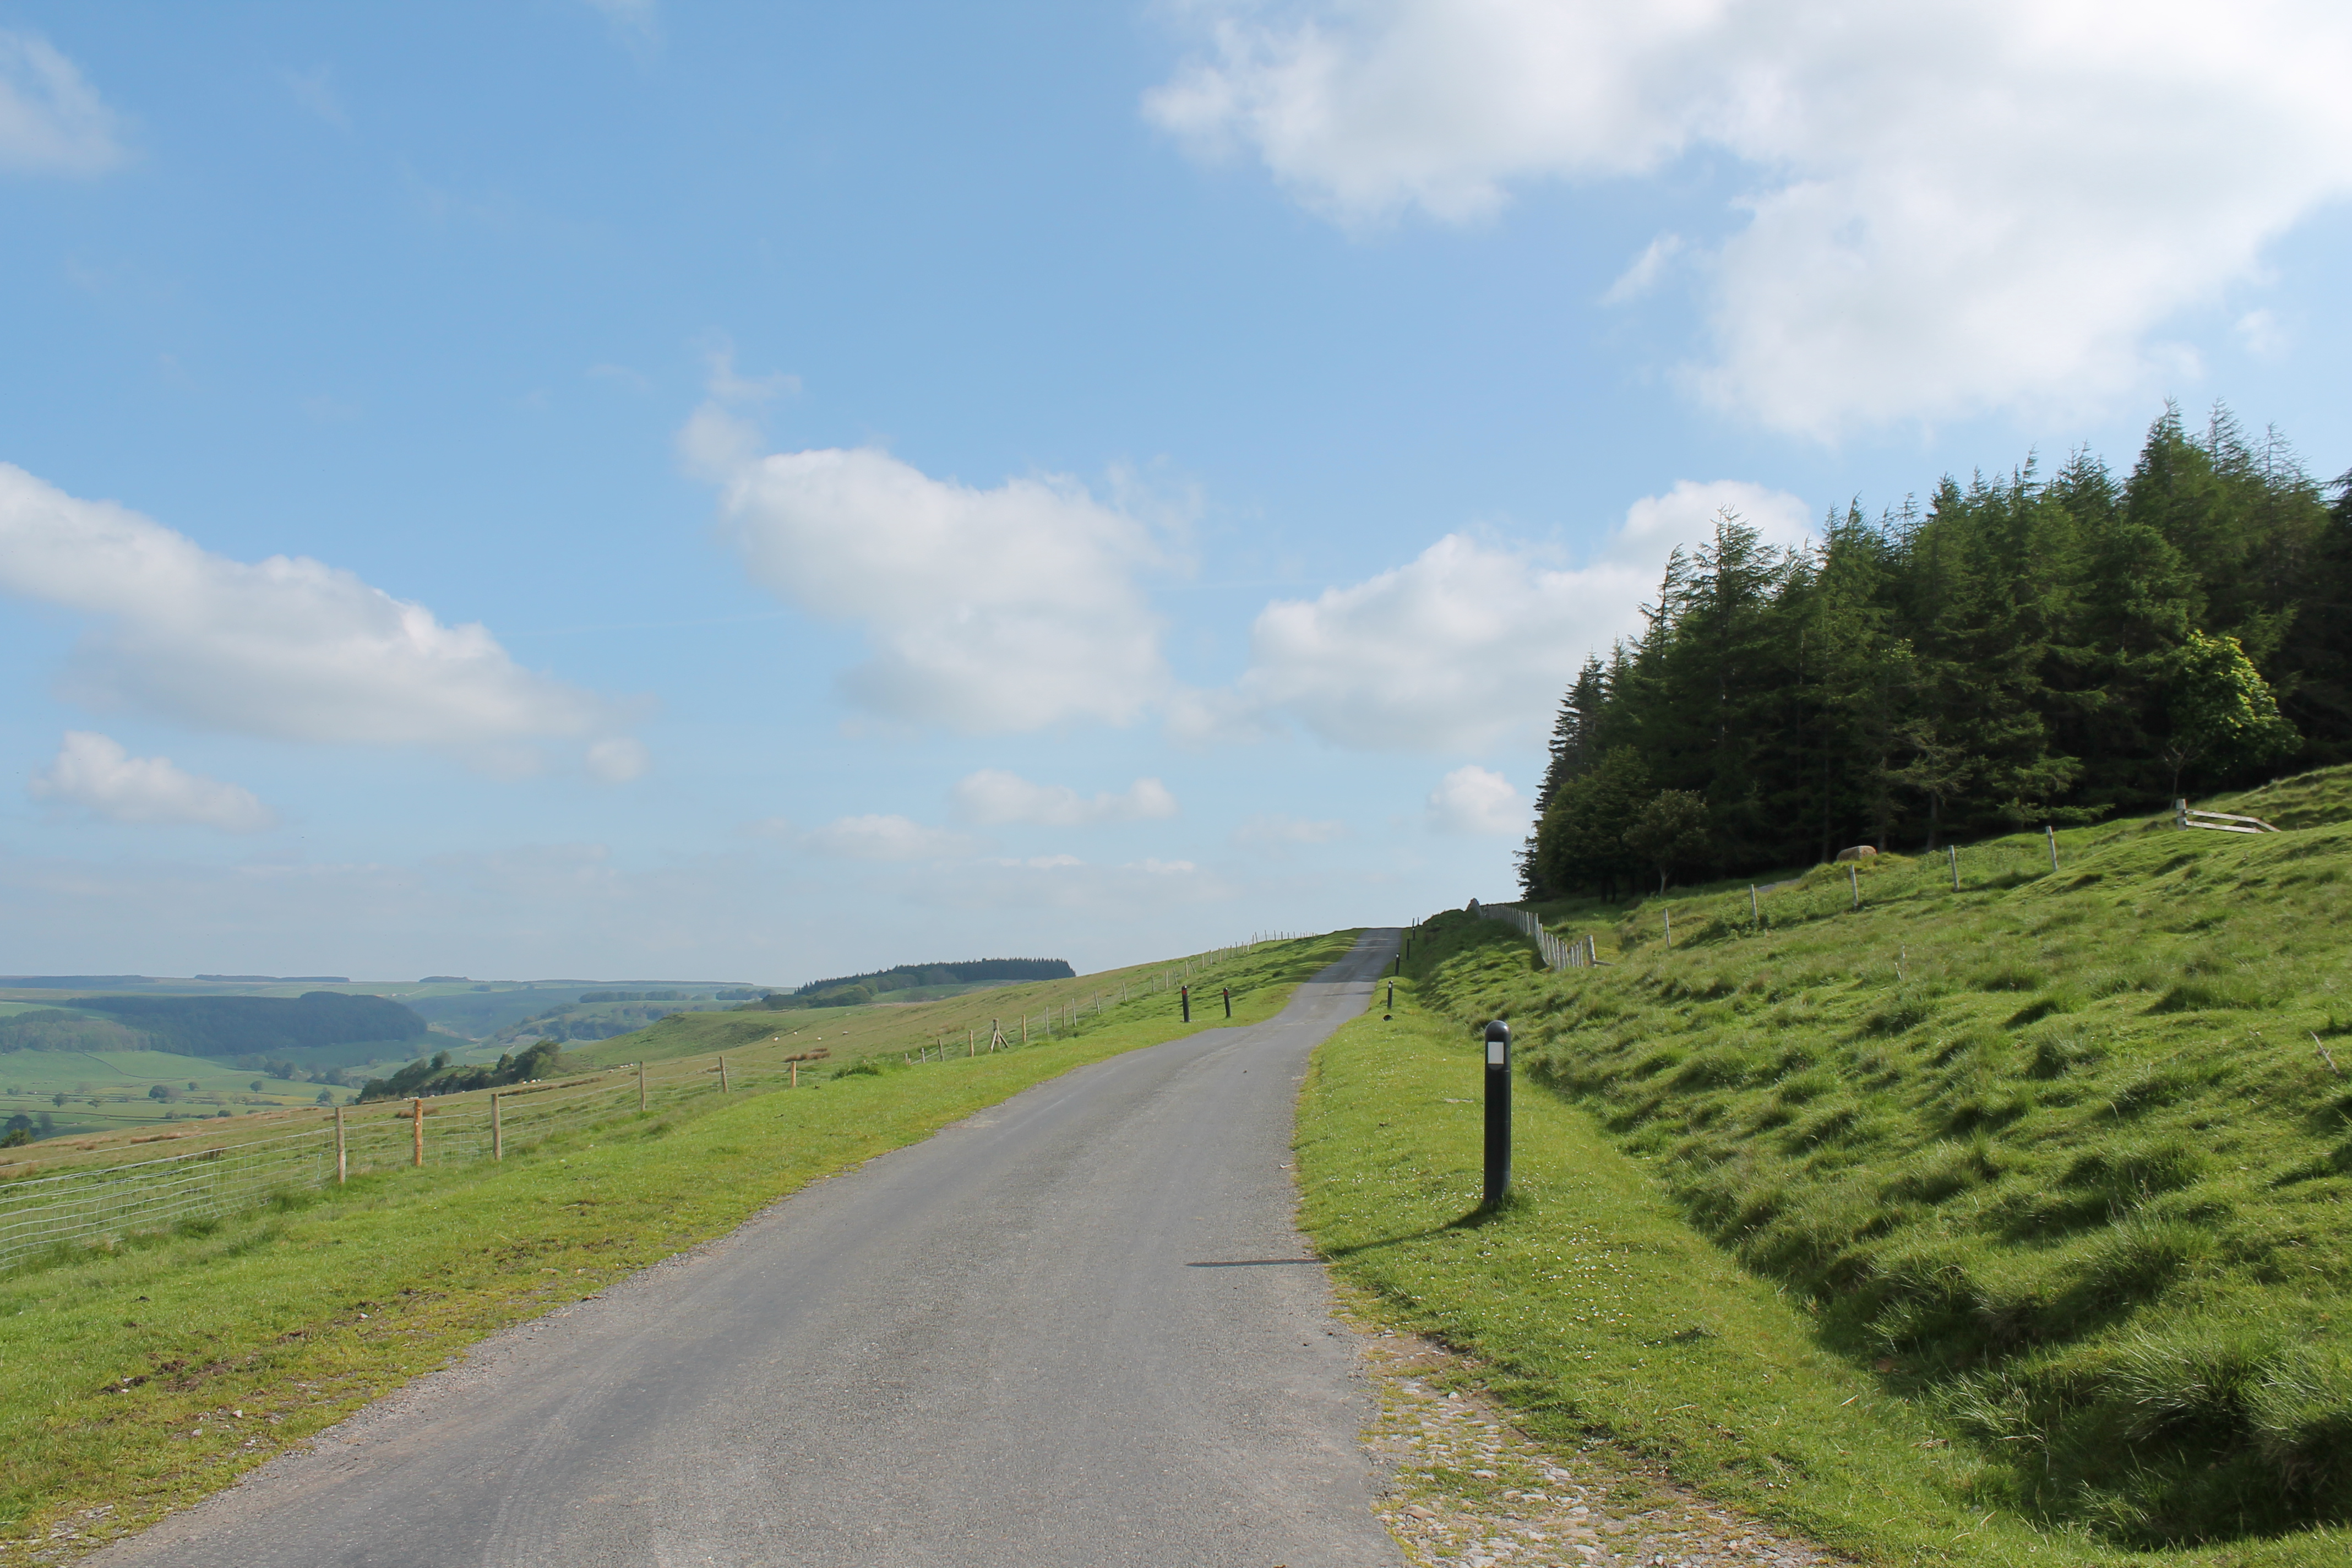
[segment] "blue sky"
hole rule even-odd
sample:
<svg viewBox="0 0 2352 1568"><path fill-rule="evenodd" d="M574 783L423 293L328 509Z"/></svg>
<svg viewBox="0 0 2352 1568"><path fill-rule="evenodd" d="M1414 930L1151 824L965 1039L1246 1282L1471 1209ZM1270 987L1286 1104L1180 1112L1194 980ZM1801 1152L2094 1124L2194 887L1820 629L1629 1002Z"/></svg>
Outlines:
<svg viewBox="0 0 2352 1568"><path fill-rule="evenodd" d="M1639 8L1527 0L837 6L520 0L499 5L0 5L0 971L721 977L780 983L907 960L1041 953L1098 968L1276 930L1389 922L1508 890L1553 701L1584 652L1626 632L1665 552L1728 504L1790 543L1832 504L1892 505L1938 479L2088 446L2124 466L2167 397L2280 426L2322 475L2347 468L2351 26L2333 5L1691 4Z"/></svg>

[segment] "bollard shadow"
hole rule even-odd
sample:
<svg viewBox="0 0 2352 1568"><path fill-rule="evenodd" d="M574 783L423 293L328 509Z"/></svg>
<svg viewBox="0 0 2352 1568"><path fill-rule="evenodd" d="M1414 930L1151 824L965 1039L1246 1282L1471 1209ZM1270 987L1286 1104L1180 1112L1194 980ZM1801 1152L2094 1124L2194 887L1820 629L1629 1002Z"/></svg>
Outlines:
<svg viewBox="0 0 2352 1568"><path fill-rule="evenodd" d="M1500 1220L1522 1207L1527 1201L1518 1191L1507 1191L1497 1204L1489 1205L1484 1204L1444 1224L1412 1232L1350 1246L1332 1247L1326 1251L1326 1258L1336 1259L1444 1236L1452 1232L1478 1229Z"/></svg>

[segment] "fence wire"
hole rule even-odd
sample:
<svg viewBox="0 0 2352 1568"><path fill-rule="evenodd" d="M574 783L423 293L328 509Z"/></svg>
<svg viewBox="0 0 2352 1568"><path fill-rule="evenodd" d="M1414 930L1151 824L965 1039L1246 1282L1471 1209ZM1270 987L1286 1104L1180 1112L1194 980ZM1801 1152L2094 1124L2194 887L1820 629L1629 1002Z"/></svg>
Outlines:
<svg viewBox="0 0 2352 1568"><path fill-rule="evenodd" d="M338 1180L336 1125L331 1114L308 1128L132 1161L0 1182L0 1271L72 1244L98 1243L258 1208L275 1194L331 1186ZM443 1165L485 1160L571 1132L646 1110L674 1110L694 1099L718 1100L722 1083L718 1068L701 1060L647 1068L641 1081L635 1068L620 1068L596 1079L499 1090L494 1098L428 1098L421 1100L423 1163ZM379 1102L343 1116L342 1166L352 1177L417 1165L419 1101ZM782 1089L793 1081L790 1066L728 1064L729 1096Z"/></svg>

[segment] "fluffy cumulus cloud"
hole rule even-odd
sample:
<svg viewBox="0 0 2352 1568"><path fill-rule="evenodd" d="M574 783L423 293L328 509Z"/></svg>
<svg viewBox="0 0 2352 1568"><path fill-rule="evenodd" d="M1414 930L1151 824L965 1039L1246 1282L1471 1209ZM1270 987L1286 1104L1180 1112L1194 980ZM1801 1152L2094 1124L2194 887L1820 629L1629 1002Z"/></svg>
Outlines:
<svg viewBox="0 0 2352 1568"><path fill-rule="evenodd" d="M191 824L242 833L264 830L275 825L277 817L259 799L240 786L189 773L164 757L135 757L106 734L69 731L55 761L29 782L32 797L60 806L77 807L102 819L131 824Z"/></svg>
<svg viewBox="0 0 2352 1568"><path fill-rule="evenodd" d="M974 847L972 839L947 829L929 827L901 816L871 814L840 818L808 835L805 843L814 852L840 858L876 861L904 861L949 859L970 855Z"/></svg>
<svg viewBox="0 0 2352 1568"><path fill-rule="evenodd" d="M973 734L1027 731L1076 721L1130 722L1167 688L1159 628L1136 580L1159 556L1149 528L1065 477L1014 479L984 489L931 477L878 449L823 449L760 456L749 429L715 405L699 412L680 437L688 464L720 483L724 523L754 579L809 614L860 626L870 656L843 678L847 696L872 712Z"/></svg>
<svg viewBox="0 0 2352 1568"><path fill-rule="evenodd" d="M1210 48L1146 100L1150 117L1202 148L1246 147L1303 200L1351 225L1415 209L1453 223L1493 215L1516 184L1646 177L1685 158L1727 155L1747 173L1713 243L1661 235L1610 293L1622 302L1686 268L1706 299L1714 343L1692 383L1708 400L1770 426L1824 437L1870 422L2101 402L2182 363L2158 337L2179 314L2261 277L2263 248L2317 208L2352 191L2352 12L2333 0L2259 0L2219 8L2165 0L2119 6L2104 0L1671 0L1634 6L1593 0L1219 0Z"/></svg>
<svg viewBox="0 0 2352 1568"><path fill-rule="evenodd" d="M72 61L37 36L0 28L0 172L89 176L113 167L125 157L120 118L87 82Z"/></svg>
<svg viewBox="0 0 2352 1568"><path fill-rule="evenodd" d="M1454 533L1443 538L1410 563L1305 601L1277 601L1261 612L1252 629L1250 667L1232 689L1192 694L1171 711L1171 732L1192 743L1262 736L1286 718L1326 740L1354 748L1446 752L1473 751L1517 731L1540 730L1586 655L1639 629L1639 605L1654 595L1670 551L1706 537L1723 510L1738 513L1774 544L1796 544L1806 536L1808 510L1796 497L1738 481L1684 482L1666 494L1640 500L1594 558L1580 567L1548 566L1523 549Z"/></svg>
<svg viewBox="0 0 2352 1568"><path fill-rule="evenodd" d="M1174 796L1158 778L1139 778L1124 792L1102 792L1087 797L1066 786L1037 784L1007 771L984 769L959 780L952 792L952 808L959 820L986 826L1022 824L1061 826L1076 826L1176 816L1180 811Z"/></svg>
<svg viewBox="0 0 2352 1568"><path fill-rule="evenodd" d="M0 591L101 618L76 651L65 681L66 695L100 706L137 710L199 727L295 741L446 747L479 756L496 772L529 772L530 740L593 737L621 717L606 700L518 666L481 625L445 626L425 606L395 599L349 573L310 559L277 556L254 564L227 559L137 513L110 503L77 500L11 465L0 464ZM628 776L643 768L642 753L622 740L595 764L601 776Z"/></svg>
<svg viewBox="0 0 2352 1568"><path fill-rule="evenodd" d="M1446 773L1425 801L1430 827L1443 833L1482 835L1517 835L1525 832L1528 814L1526 801L1502 775L1476 765L1466 765Z"/></svg>

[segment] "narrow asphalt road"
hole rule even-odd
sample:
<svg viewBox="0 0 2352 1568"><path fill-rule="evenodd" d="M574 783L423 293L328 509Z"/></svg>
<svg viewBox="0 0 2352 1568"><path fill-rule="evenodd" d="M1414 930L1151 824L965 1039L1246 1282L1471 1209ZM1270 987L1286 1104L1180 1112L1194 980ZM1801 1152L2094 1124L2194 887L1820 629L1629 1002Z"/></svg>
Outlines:
<svg viewBox="0 0 2352 1568"><path fill-rule="evenodd" d="M1324 1279L1295 1230L1290 1143L1295 1098L1313 1046L1365 1007L1397 935L1374 931L1265 1025L1201 1034L1088 1066L772 1206L731 1236L614 1286L599 1298L507 1332L209 1500L90 1559L105 1568L322 1568L329 1564L599 1568L788 1564L870 1568L1395 1568L1402 1557L1370 1508L1373 1478L1358 1439L1369 1413L1349 1337L1329 1321Z"/></svg>

